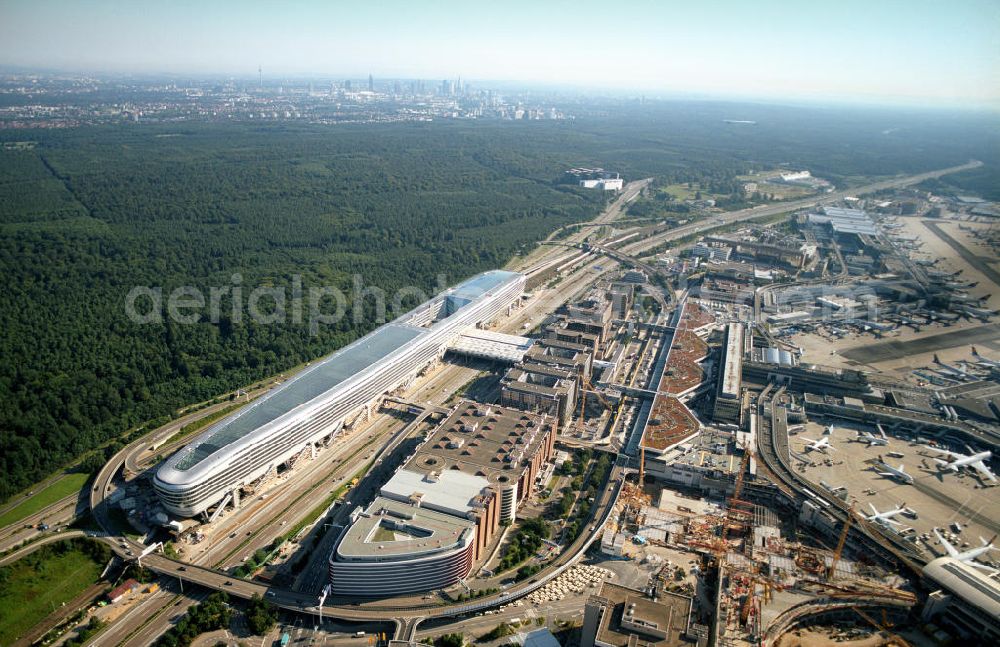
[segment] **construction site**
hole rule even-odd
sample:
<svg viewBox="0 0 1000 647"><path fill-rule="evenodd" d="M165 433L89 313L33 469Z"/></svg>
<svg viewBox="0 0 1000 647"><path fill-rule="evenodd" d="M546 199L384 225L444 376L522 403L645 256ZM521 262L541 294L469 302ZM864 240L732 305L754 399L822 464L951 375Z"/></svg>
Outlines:
<svg viewBox="0 0 1000 647"><path fill-rule="evenodd" d="M845 617L883 632L905 619L918 600L905 579L881 564L865 559L848 559L844 552L851 523L867 523L854 515L841 529L834 546L827 546L799 520L744 499L744 477L754 453L743 452L733 493L724 500L707 500L696 492L684 494L652 484L627 483L603 537L602 552L613 556L662 563L651 585L684 591L683 586L671 587L678 570L678 561L654 557L665 554L687 556L699 584L690 593L707 596L715 622L710 631L717 645L771 645L780 636L801 623L814 624L819 616L829 620Z"/></svg>

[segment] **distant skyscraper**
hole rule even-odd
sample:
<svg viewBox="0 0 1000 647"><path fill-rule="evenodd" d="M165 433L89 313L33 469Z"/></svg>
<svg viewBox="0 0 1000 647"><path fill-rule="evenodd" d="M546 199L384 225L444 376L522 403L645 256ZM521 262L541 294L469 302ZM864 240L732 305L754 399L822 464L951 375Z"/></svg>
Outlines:
<svg viewBox="0 0 1000 647"><path fill-rule="evenodd" d="M399 81L395 80L393 84L393 92L396 96L401 94L401 85Z"/></svg>
<svg viewBox="0 0 1000 647"><path fill-rule="evenodd" d="M262 68L259 64L258 70L259 76L259 88L263 89L262 88Z"/></svg>
<svg viewBox="0 0 1000 647"><path fill-rule="evenodd" d="M370 73L368 79L368 91L370 92L374 92L374 84L373 77Z"/></svg>
<svg viewBox="0 0 1000 647"><path fill-rule="evenodd" d="M349 79L344 81L344 90L350 92L352 88L351 83Z"/></svg>

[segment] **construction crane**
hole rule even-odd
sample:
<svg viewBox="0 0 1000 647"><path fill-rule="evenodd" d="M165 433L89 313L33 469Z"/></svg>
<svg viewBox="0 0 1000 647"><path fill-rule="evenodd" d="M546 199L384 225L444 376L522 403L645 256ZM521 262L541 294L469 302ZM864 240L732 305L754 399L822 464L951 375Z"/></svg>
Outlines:
<svg viewBox="0 0 1000 647"><path fill-rule="evenodd" d="M644 439L640 439L640 446L639 476L638 480L639 486L642 489L644 482L644 473L645 451Z"/></svg>
<svg viewBox="0 0 1000 647"><path fill-rule="evenodd" d="M865 620L874 627L880 631L886 632L889 636L890 641L900 647L912 647L908 642L898 635L890 631L887 622L879 623L869 615L863 611L859 606L851 606L852 609Z"/></svg>
<svg viewBox="0 0 1000 647"><path fill-rule="evenodd" d="M729 500L722 536L725 539L729 537L730 532L735 525L741 525L738 518L743 517L750 513L747 509L750 504L740 499L744 482L744 477L751 457L752 451L749 447L743 447L744 453L738 472L732 497Z"/></svg>
<svg viewBox="0 0 1000 647"><path fill-rule="evenodd" d="M833 554L831 563L827 575L827 582L833 578L836 567L841 557L843 549L845 545L849 529L854 517L854 502L852 502L850 507L847 512L846 520L845 521L835 549Z"/></svg>

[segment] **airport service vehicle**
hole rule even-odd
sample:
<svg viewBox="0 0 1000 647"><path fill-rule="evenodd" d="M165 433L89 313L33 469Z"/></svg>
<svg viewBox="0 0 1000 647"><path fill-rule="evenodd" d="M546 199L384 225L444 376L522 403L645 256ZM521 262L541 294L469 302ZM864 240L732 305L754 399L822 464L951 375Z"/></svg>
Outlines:
<svg viewBox="0 0 1000 647"><path fill-rule="evenodd" d="M938 529L934 528L932 531L943 547L947 555L959 561L965 562L971 566L993 573L997 573L997 570L985 565L979 563L975 561L976 558L987 553L992 550L996 550L993 544L993 540L988 542L980 536L981 546L964 551L959 551L939 533Z"/></svg>

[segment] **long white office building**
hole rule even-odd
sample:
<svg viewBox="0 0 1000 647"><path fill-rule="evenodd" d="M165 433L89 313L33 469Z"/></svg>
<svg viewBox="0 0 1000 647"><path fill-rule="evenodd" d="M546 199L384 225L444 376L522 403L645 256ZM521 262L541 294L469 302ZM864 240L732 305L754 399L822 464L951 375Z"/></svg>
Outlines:
<svg viewBox="0 0 1000 647"><path fill-rule="evenodd" d="M456 336L470 327L482 324L507 311L523 292L526 276L512 272L498 270L482 273L443 293L322 360L241 410L213 425L170 458L157 471L153 484L166 509L177 516L194 516L219 503L325 437L339 432L348 416L405 383L443 353Z"/></svg>

